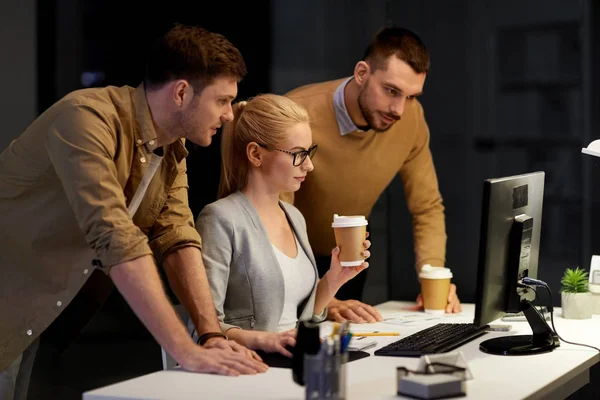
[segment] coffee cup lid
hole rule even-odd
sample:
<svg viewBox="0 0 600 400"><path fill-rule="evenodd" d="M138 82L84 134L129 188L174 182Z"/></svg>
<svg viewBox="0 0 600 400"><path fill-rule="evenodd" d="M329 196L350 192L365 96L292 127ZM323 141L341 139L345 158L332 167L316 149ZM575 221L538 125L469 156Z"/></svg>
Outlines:
<svg viewBox="0 0 600 400"><path fill-rule="evenodd" d="M423 265L419 274L419 277L425 279L443 279L452 278L453 275L450 269L442 267L434 267L428 264Z"/></svg>
<svg viewBox="0 0 600 400"><path fill-rule="evenodd" d="M335 213L334 215L332 226L334 228L346 227L365 226L369 224L364 216L341 216Z"/></svg>

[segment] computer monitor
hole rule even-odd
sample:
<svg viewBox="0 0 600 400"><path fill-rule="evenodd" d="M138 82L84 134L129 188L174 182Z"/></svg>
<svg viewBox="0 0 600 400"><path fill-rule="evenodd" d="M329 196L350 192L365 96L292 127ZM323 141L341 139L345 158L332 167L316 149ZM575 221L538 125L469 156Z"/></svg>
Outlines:
<svg viewBox="0 0 600 400"><path fill-rule="evenodd" d="M486 340L480 344L480 349L487 353L505 355L521 355L548 352L558 346L558 339L541 315L531 304L535 297L535 291L520 282L523 277L537 278L540 241L545 172L535 172L527 174L484 180L477 283L476 304L474 325L482 326L501 317L506 313L523 311L533 331L533 335L508 336Z"/></svg>

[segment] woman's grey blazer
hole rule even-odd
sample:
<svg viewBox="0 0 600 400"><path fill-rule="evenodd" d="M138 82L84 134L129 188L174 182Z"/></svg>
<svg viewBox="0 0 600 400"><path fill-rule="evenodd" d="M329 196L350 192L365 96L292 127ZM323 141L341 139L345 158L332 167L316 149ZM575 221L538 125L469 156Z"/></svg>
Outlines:
<svg viewBox="0 0 600 400"><path fill-rule="evenodd" d="M266 231L257 212L247 197L239 191L204 207L197 220L196 226L202 238L202 255L218 317L223 331L234 327L267 331L276 331L283 311L284 296L284 283L282 273ZM315 259L308 240L305 220L299 210L289 203L279 201L284 212L301 245L311 262L315 272L315 280L310 295L298 305L298 320L312 320L318 276Z"/></svg>

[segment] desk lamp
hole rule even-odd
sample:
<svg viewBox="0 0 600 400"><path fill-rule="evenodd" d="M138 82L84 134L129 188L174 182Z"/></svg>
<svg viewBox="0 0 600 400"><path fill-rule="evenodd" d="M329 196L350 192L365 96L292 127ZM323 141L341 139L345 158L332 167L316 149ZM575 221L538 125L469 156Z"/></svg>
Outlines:
<svg viewBox="0 0 600 400"><path fill-rule="evenodd" d="M582 153L598 157L600 157L600 140L594 140L589 144L587 148L582 148Z"/></svg>

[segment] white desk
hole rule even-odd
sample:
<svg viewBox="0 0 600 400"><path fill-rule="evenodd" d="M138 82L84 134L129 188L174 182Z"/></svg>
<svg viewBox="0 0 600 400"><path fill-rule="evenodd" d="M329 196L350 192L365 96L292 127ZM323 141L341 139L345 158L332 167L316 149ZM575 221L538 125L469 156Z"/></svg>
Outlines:
<svg viewBox="0 0 600 400"><path fill-rule="evenodd" d="M511 332L500 333L490 332L457 349L463 352L474 377L467 385L467 399L507 399L564 398L589 382L589 369L600 360L598 352L588 348L562 343L559 348L550 353L532 356L510 357L485 354L478 349L479 343L493 337L516 334L532 334L526 322L510 322L513 328ZM182 400L213 399L304 399L304 388L293 383L290 369L271 368L266 373L252 376L229 377L190 373L178 370L157 372L134 379L84 393L83 400L155 400L159 399ZM419 358L404 358L371 356L347 364L348 380L347 399L398 399L396 392L396 366L416 368ZM567 340L600 347L600 316L595 316L590 320L565 320L560 317L561 309L555 309L555 324L559 334ZM399 331L403 337L429 326L432 322L424 322L419 325L401 326L382 323L366 325L353 325L354 332L376 329L383 331ZM464 304L462 315L446 317L447 322L471 322L474 314L474 305ZM376 307L385 315L411 305L411 303L387 302ZM371 355L377 348L399 339L398 337L378 337L378 346L370 350Z"/></svg>

